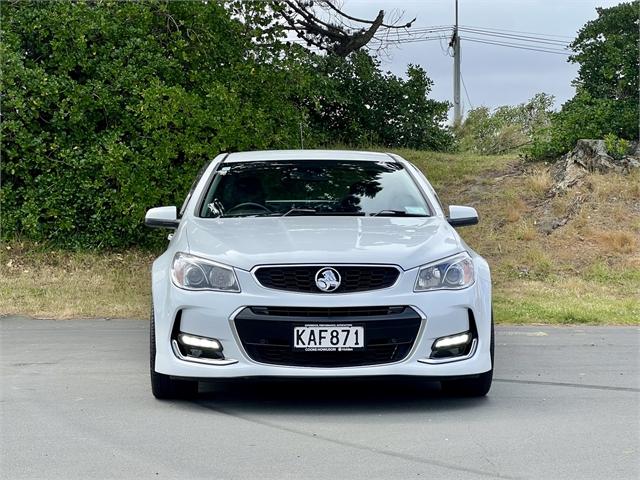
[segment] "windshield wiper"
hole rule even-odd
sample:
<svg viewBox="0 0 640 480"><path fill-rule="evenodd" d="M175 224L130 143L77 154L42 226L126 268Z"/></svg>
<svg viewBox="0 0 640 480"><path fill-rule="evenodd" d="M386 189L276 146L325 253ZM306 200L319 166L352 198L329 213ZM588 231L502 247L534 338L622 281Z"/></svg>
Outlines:
<svg viewBox="0 0 640 480"><path fill-rule="evenodd" d="M287 216L293 213L308 214L314 214L318 212L314 209L298 208L292 208L286 212L282 215L282 217Z"/></svg>
<svg viewBox="0 0 640 480"><path fill-rule="evenodd" d="M252 217L259 217L270 216L274 215L269 213L263 212L258 212L256 213L250 213L228 214L224 214L219 217L220 218L233 218Z"/></svg>
<svg viewBox="0 0 640 480"><path fill-rule="evenodd" d="M410 213L403 210L385 209L378 212L370 215L373 216L395 216L416 217L426 217L429 215L423 214Z"/></svg>
<svg viewBox="0 0 640 480"><path fill-rule="evenodd" d="M313 209L293 208L280 216L287 216L291 214L298 214L296 213L305 214L315 215L322 216L363 216L367 215L363 212L351 212L329 211L320 211ZM277 213L273 215L278 215Z"/></svg>

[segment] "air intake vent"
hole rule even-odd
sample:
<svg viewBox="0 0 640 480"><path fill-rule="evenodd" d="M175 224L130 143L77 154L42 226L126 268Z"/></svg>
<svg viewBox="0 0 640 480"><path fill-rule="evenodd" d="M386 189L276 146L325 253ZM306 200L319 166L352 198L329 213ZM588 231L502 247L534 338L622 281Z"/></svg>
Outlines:
<svg viewBox="0 0 640 480"><path fill-rule="evenodd" d="M277 365L315 367L341 367L383 364L397 362L406 358L414 344L422 321L417 312L408 306L355 307L345 308L315 308L255 306L244 308L234 320L239 337L246 352L256 362ZM359 351L311 352L293 349L293 328L307 323L338 324L347 324L363 326L365 334L365 348Z"/></svg>

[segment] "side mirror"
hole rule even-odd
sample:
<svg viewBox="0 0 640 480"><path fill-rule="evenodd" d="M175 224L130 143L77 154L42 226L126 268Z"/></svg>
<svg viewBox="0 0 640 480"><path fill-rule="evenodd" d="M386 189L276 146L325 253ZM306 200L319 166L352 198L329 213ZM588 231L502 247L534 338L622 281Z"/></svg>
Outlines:
<svg viewBox="0 0 640 480"><path fill-rule="evenodd" d="M466 206L449 205L449 215L447 218L449 224L454 227L473 225L477 224L479 220L478 214L475 208Z"/></svg>
<svg viewBox="0 0 640 480"><path fill-rule="evenodd" d="M177 208L174 206L164 206L149 209L145 216L145 225L154 228L165 228L174 229L178 227L179 221L177 218Z"/></svg>

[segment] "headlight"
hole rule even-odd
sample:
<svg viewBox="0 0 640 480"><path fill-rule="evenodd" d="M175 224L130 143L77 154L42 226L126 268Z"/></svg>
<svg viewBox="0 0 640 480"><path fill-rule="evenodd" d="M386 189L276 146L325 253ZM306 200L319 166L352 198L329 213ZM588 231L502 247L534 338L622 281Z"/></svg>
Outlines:
<svg viewBox="0 0 640 480"><path fill-rule="evenodd" d="M472 258L465 252L447 258L433 263L420 268L414 290L415 292L432 290L455 289L462 289L468 287L474 283L474 268Z"/></svg>
<svg viewBox="0 0 640 480"><path fill-rule="evenodd" d="M173 282L177 287L189 290L212 290L228 292L240 292L240 288L233 268L208 260L180 252L174 256L172 267L172 278Z"/></svg>

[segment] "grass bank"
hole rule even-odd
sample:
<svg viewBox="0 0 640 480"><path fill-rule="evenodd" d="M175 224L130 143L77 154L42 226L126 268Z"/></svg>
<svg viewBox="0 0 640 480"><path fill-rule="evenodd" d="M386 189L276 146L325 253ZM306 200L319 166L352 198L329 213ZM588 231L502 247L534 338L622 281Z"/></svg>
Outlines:
<svg viewBox="0 0 640 480"><path fill-rule="evenodd" d="M512 156L455 155L403 150L398 152L422 168L439 193L443 204L467 204L477 207L481 217L480 225L459 230L470 246L487 258L493 270L495 318L500 323L601 324L640 325L640 175L592 174L584 183L563 195L552 197L548 195L552 182L546 165L526 165ZM29 243L13 242L0 249L0 313L56 318L98 317L121 318L147 318L150 300L150 265L155 253L135 250L117 253L70 252L52 250Z"/></svg>
<svg viewBox="0 0 640 480"><path fill-rule="evenodd" d="M14 242L9 245L3 245L0 252L0 313L32 316L46 318L148 318L150 303L150 268L154 255L149 252L132 250L121 253L72 252L48 249L31 243Z"/></svg>

